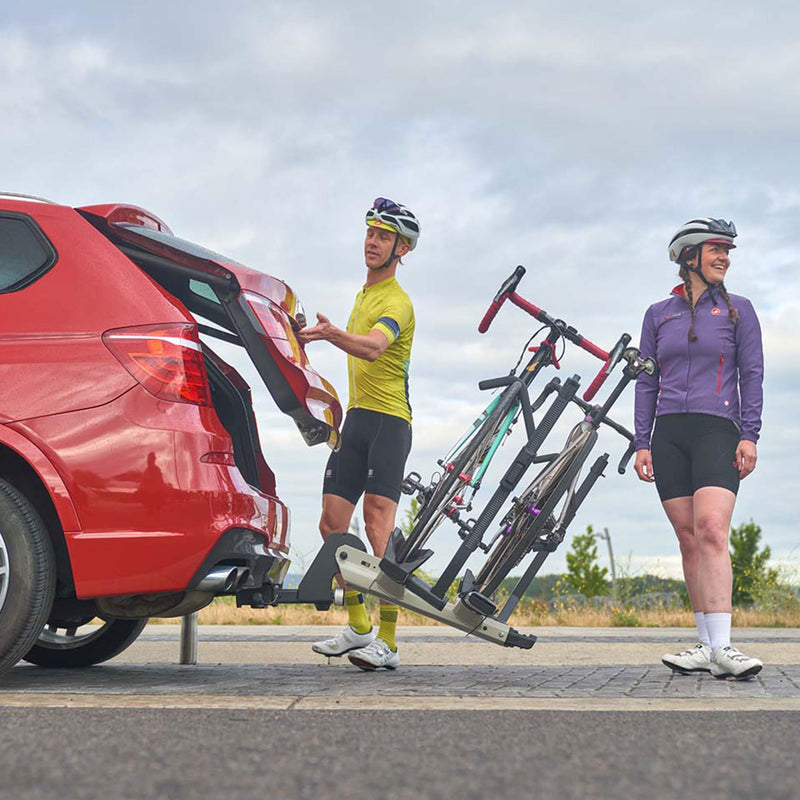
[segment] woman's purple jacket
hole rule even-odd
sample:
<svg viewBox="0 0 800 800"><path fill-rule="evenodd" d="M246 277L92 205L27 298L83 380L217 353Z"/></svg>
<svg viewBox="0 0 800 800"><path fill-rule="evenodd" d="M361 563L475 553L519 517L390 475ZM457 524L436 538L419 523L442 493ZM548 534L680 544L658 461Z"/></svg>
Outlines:
<svg viewBox="0 0 800 800"><path fill-rule="evenodd" d="M640 344L642 357L655 357L659 370L653 377L643 373L638 377L635 392L635 449L648 449L655 416L682 413L703 413L730 419L739 427L741 439L758 442L763 402L763 355L760 324L751 303L746 298L730 294L730 300L740 316L735 327L731 322L727 305L716 292L717 304L713 304L709 291L704 292L697 303L694 330L698 341L688 342L691 310L682 285L674 288L669 298L650 306L644 316Z"/></svg>

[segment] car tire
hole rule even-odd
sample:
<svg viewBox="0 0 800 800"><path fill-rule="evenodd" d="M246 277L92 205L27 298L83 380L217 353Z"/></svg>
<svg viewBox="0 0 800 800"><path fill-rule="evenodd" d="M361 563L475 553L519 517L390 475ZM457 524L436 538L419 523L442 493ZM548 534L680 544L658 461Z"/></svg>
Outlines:
<svg viewBox="0 0 800 800"><path fill-rule="evenodd" d="M53 668L69 668L90 666L110 659L122 652L134 642L149 621L145 619L116 619L103 621L97 626L88 626L72 627L73 623L54 624L51 620L42 631L37 641L23 657L25 661L42 667Z"/></svg>
<svg viewBox="0 0 800 800"><path fill-rule="evenodd" d="M31 647L40 635L52 608L56 582L55 557L46 526L28 499L7 481L0 479L0 673L16 664Z"/></svg>

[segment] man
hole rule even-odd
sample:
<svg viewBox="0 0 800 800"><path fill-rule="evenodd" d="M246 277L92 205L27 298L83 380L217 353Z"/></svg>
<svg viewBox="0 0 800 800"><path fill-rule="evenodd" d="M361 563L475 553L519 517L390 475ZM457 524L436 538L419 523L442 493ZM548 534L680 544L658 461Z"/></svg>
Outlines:
<svg viewBox="0 0 800 800"><path fill-rule="evenodd" d="M412 211L388 199L378 198L367 212L364 251L367 270L366 281L357 296L346 330L339 329L320 313L317 324L300 332L302 343L324 339L347 353L349 397L340 450L331 454L324 477L320 532L324 538L335 532L348 531L356 503L363 493L363 517L367 537L376 556L383 556L395 519L406 461L411 445L411 411L408 395L408 371L415 324L412 302L394 277L402 257L415 248L421 228ZM351 590L344 592L349 624L337 636L313 644L313 651L328 656L348 655L350 661L364 670L395 669L400 665L394 636L399 607L381 602L379 631L375 636L360 592Z"/></svg>

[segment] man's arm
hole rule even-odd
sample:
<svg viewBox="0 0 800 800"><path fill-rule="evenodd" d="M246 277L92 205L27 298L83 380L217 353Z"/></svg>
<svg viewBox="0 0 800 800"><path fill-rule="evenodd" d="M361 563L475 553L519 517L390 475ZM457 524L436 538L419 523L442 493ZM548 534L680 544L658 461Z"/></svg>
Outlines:
<svg viewBox="0 0 800 800"><path fill-rule="evenodd" d="M371 330L367 335L352 334L345 331L332 324L324 315L317 313L318 323L311 327L300 330L297 335L302 344L306 344L311 341L325 340L352 356L369 361L374 361L389 347L389 342L384 333L376 329Z"/></svg>

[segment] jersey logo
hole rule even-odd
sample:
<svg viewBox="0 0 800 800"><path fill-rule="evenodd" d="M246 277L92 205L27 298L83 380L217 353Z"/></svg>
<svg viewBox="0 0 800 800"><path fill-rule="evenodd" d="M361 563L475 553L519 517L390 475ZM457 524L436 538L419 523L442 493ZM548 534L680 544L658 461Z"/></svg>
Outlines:
<svg viewBox="0 0 800 800"><path fill-rule="evenodd" d="M710 312L712 316L719 316L722 310L718 307L713 307Z"/></svg>

